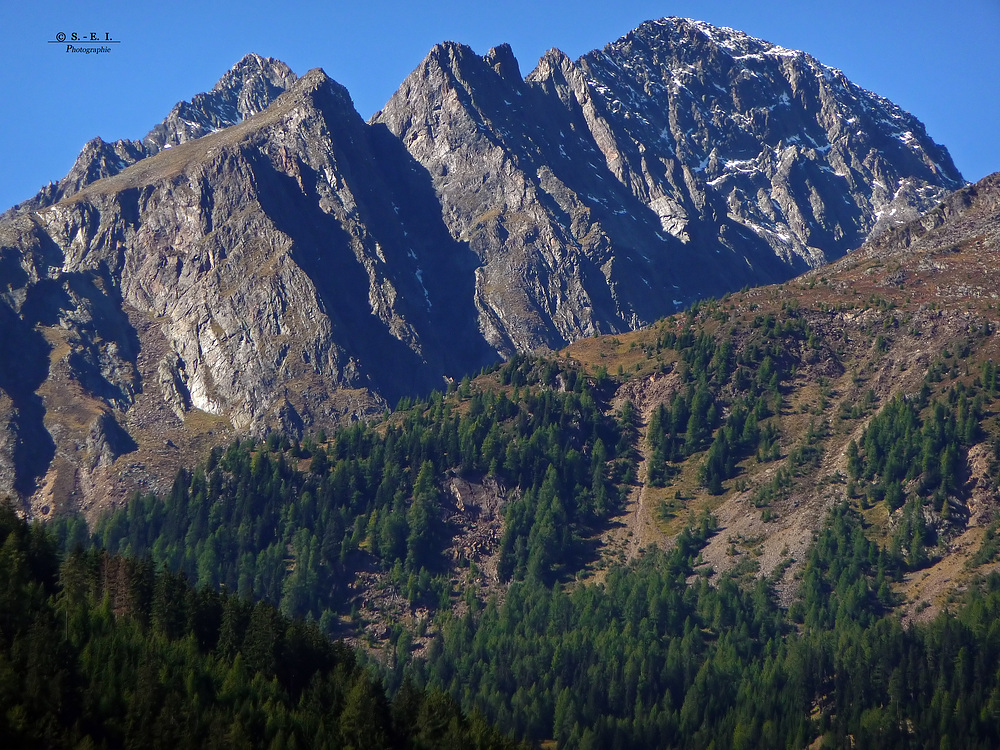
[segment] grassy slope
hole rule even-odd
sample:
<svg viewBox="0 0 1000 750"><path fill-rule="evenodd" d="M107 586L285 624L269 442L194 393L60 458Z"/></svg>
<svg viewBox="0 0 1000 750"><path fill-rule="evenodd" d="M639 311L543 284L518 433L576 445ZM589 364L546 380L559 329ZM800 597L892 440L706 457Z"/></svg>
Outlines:
<svg viewBox="0 0 1000 750"><path fill-rule="evenodd" d="M882 237L841 261L784 284L731 295L631 334L582 340L559 354L593 373L604 367L616 384L615 404L629 398L641 413L639 456L648 453L645 431L650 413L679 389L676 352L657 349L656 342L666 330L682 331L688 325L722 340L730 336L737 352L761 340L760 321L771 314L779 322L792 316L804 319L814 337L812 345L787 335L781 342L793 374L781 383L782 412L771 419L780 431L781 459L762 463L753 457L740 462L739 476L724 483L724 494L712 496L696 480L704 452L688 458L668 488L643 487L643 464L627 511L617 519L619 527L603 537L605 558L631 557L648 542L667 546L692 511L710 508L724 527L704 551L704 559L719 571L734 569L766 575L791 561L777 589L787 603L795 590L794 574L828 508L848 496L846 450L851 440L858 440L874 415L897 394L916 394L932 369L943 370L941 382L931 383L932 399L958 384L977 385L984 361L1000 361L1000 341L994 332L1000 322L1000 305L990 283L999 273L997 179L987 180L957 195L920 221ZM996 477L991 468L992 444L1000 435L996 417L1000 404L988 402L981 439L963 458L962 488L949 499L958 511L949 522L927 515L937 527L939 542L928 567L908 574L899 588L908 613L929 617L974 573L968 562L980 546L985 527L997 517ZM811 426L826 426L819 466L797 467L792 487L765 509L754 506L754 492L769 482ZM903 510L890 514L882 502L872 506L856 498L852 502L863 507L871 537L886 545ZM856 418L843 418L856 405L862 413Z"/></svg>

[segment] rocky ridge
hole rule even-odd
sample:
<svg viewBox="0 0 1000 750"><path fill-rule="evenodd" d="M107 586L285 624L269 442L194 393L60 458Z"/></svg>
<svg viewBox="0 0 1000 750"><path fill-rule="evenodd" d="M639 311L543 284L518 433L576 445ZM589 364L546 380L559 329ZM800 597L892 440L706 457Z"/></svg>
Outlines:
<svg viewBox="0 0 1000 750"><path fill-rule="evenodd" d="M481 260L476 299L486 337L501 352L557 347L581 336L628 330L670 313L692 300L748 285L779 281L838 257L861 244L870 233L912 217L964 183L946 151L931 140L920 122L883 98L863 90L808 55L700 22L671 18L644 24L619 40L574 62L557 50L550 51L524 80L509 46L497 47L481 58L463 44L437 45L372 121L387 126L430 173L451 235L469 245Z"/></svg>
<svg viewBox="0 0 1000 750"><path fill-rule="evenodd" d="M32 198L14 207L13 212L27 213L55 203L71 196L93 182L119 173L136 162L172 147L239 123L265 109L297 79L286 63L252 53L243 58L218 81L211 91L195 95L190 102L183 101L176 104L166 118L139 141L123 139L108 143L97 137L86 143L68 174L62 179L43 188Z"/></svg>

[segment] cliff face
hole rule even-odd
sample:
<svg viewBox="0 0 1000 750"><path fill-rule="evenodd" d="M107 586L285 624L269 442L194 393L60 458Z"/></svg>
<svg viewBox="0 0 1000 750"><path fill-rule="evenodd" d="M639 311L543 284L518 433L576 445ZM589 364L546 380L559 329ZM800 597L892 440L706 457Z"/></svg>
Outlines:
<svg viewBox="0 0 1000 750"><path fill-rule="evenodd" d="M658 212L664 227L683 237L685 219L697 218L697 207L711 196L725 203L725 217L754 231L784 262L806 261L810 266L837 257L861 244L885 210L905 196L920 195L921 209L929 208L936 197L965 184L946 151L928 138L922 123L890 102L849 82L840 71L826 67L805 53L782 48L737 32L679 18L648 23L602 50L588 54L577 63L595 104L585 108L592 133L603 133L601 149L617 179ZM679 161L684 181L672 179L666 166ZM684 210L661 210L664 198ZM532 76L542 83L547 77L542 69Z"/></svg>
<svg viewBox="0 0 1000 750"><path fill-rule="evenodd" d="M358 116L346 90L317 69L298 79L282 63L248 55L210 92L180 104L144 140L88 143L68 176L0 220L0 492L21 496L41 516L61 508L93 510L138 488L164 489L175 471L237 434L259 434L272 426L295 433L371 415L407 393L425 391L516 352L558 348L585 335L632 330L702 296L779 280L847 252L865 237L962 182L945 151L928 139L918 121L804 55L699 23L670 19L650 24L576 62L550 51L526 79L507 46L480 57L461 44L438 45L369 124Z"/></svg>

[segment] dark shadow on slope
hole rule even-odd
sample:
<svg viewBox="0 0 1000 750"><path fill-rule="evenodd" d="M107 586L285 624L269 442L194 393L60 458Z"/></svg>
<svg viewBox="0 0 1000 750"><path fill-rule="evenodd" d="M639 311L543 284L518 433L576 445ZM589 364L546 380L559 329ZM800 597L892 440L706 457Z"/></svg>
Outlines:
<svg viewBox="0 0 1000 750"><path fill-rule="evenodd" d="M351 237L339 221L319 208L314 172L303 165L301 172L306 196L293 177L277 171L266 158L247 152L247 158L255 175L259 201L263 210L278 229L293 240L292 257L313 282L331 322L335 342L355 360L371 388L391 402L403 396L425 392L441 385L439 377L421 357L390 332L386 324L372 312L369 300L369 277L351 247Z"/></svg>
<svg viewBox="0 0 1000 750"><path fill-rule="evenodd" d="M35 289L40 286L46 291L55 291L56 285L43 279L34 284L22 267L25 263L42 275L60 267L63 262L63 252L35 222L7 224L11 244L0 251L4 261L0 270L0 286L26 294L21 308L16 310L0 302L0 387L12 400L14 411L12 427L15 432L13 443L14 489L24 497L35 491L39 479L45 474L55 455L56 447L52 436L45 425L45 406L37 391L49 376L51 346L35 325L45 317L58 321L58 315L44 317L32 300ZM56 291L54 300L57 306L66 299Z"/></svg>
<svg viewBox="0 0 1000 750"><path fill-rule="evenodd" d="M74 342L67 360L74 376L88 392L120 409L127 408L138 385L133 371L124 377L127 382L113 383L104 373L109 367L122 373L135 363L139 347L138 336L122 312L123 301L105 268L103 273L88 271L61 274L60 279L42 279L28 288L20 316L27 326L56 326L64 317L73 320ZM108 343L115 343L114 356L110 352ZM97 278L101 280L104 292L98 287Z"/></svg>
<svg viewBox="0 0 1000 750"><path fill-rule="evenodd" d="M438 361L446 375L457 379L499 361L499 357L484 338L479 326L479 313L474 303L476 290L475 270L481 263L467 243L454 240L446 226L430 174L409 152L402 143L383 123L368 126L369 142L380 169L383 184L391 202L383 205L394 209L399 227L393 232L402 244L399 260L412 266L412 273L420 272L421 293L426 290L429 307L426 311L427 329L422 332L422 338L432 358ZM376 237L385 225L371 226ZM408 250L413 250L416 260L409 256Z"/></svg>
<svg viewBox="0 0 1000 750"><path fill-rule="evenodd" d="M13 421L16 432L13 454L15 473L14 489L24 497L34 492L38 478L44 475L55 455L55 444L44 423L45 409L41 398L36 392L48 376L49 364L49 344L40 333L22 319L6 304L0 304L0 329L2 336L0 347L0 388L11 398L16 412Z"/></svg>

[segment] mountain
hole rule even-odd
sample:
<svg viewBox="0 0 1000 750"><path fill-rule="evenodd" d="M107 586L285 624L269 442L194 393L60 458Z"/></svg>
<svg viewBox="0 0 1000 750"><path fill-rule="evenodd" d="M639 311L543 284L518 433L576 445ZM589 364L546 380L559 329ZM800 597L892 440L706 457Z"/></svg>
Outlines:
<svg viewBox="0 0 1000 750"><path fill-rule="evenodd" d="M602 542L632 558L645 546L666 543L689 513L710 509L721 528L700 553L716 573L750 571L776 581L778 596L789 605L821 521L833 507L847 502L863 515L866 536L905 560L894 603L907 619L928 618L945 606L950 595L996 567L995 537L1000 518L1000 430L995 419L1000 403L996 371L1000 356L1000 316L990 281L1000 271L1000 176L1000 172L958 191L923 216L878 235L842 259L786 283L725 296L631 334L578 341L562 353L574 366L614 373L613 405L629 402L637 415L637 481L622 514ZM694 450L684 447L686 435L670 435L673 415L691 399L703 376L718 416L707 437ZM746 435L759 436L749 448Z"/></svg>
<svg viewBox="0 0 1000 750"><path fill-rule="evenodd" d="M0 226L4 277L9 289L3 309L9 345L23 353L19 359L6 358L2 379L10 439L7 488L38 498L38 509L54 508L80 491L84 507L107 491L106 483L127 487L141 477L179 464L236 431L258 431L270 424L294 432L306 424L330 424L384 410L387 398L438 386L445 367L458 376L496 358L478 335L471 301L473 261L456 251L421 199L421 186L401 148L364 124L344 89L316 70L301 78L261 114L224 130L166 149L43 210L15 216Z"/></svg>
<svg viewBox="0 0 1000 750"><path fill-rule="evenodd" d="M863 90L808 55L699 22L670 18L644 24L616 42L575 62L553 49L524 80L509 47L498 47L481 59L465 46L450 43L437 46L372 121L387 126L430 173L450 232L480 256L476 302L488 340L503 353L558 346L582 336L629 330L671 312L697 298L784 279L838 257L861 244L871 231L933 206L942 195L965 184L946 151L927 137L923 124L888 101Z"/></svg>
<svg viewBox="0 0 1000 750"><path fill-rule="evenodd" d="M179 102L162 122L157 125L140 141L122 139L109 144L98 137L88 142L81 151L69 173L62 179L43 188L36 196L14 207L13 212L24 213L37 210L69 197L97 180L117 174L138 161L180 144L238 123L262 111L296 80L296 76L283 62L251 53L247 55L220 79L210 92L198 94L189 101Z"/></svg>
<svg viewBox="0 0 1000 750"><path fill-rule="evenodd" d="M386 649L386 626L423 619L416 606L447 611L472 593L483 601L515 595L511 580L546 584L602 582L622 562L644 570L654 547L672 557L658 571L689 558L695 589L702 576L754 585L765 582L790 617L819 555L845 562L860 548L816 546L830 518L846 512L862 544L873 585L851 601L912 622L931 618L984 575L1000 570L1000 311L989 283L1000 263L1000 173L959 191L919 219L881 235L841 260L781 285L752 289L703 302L639 331L582 339L553 356L520 355L444 393L410 403L383 418L298 442L272 432L265 441L232 443L194 471L180 471L169 493L139 499L96 523L93 538L109 549L147 555L205 585L264 597L290 614L310 617L338 632L352 607L358 610L347 633ZM858 582L830 567L834 587ZM436 634L419 632L428 647Z"/></svg>
<svg viewBox="0 0 1000 750"><path fill-rule="evenodd" d="M30 499L33 514L114 504L135 489L161 489L174 471L234 436L276 428L295 434L377 414L403 395L424 392L517 352L557 349L586 335L631 331L702 296L782 279L848 252L868 235L963 183L944 149L933 143L915 119L805 55L695 22L665 18L575 62L552 50L525 79L505 45L480 58L462 44L439 44L369 124L360 119L346 90L317 69L298 79L283 64L251 54L207 93L180 104L140 142L89 143L68 176L0 220L0 354L0 490Z"/></svg>

